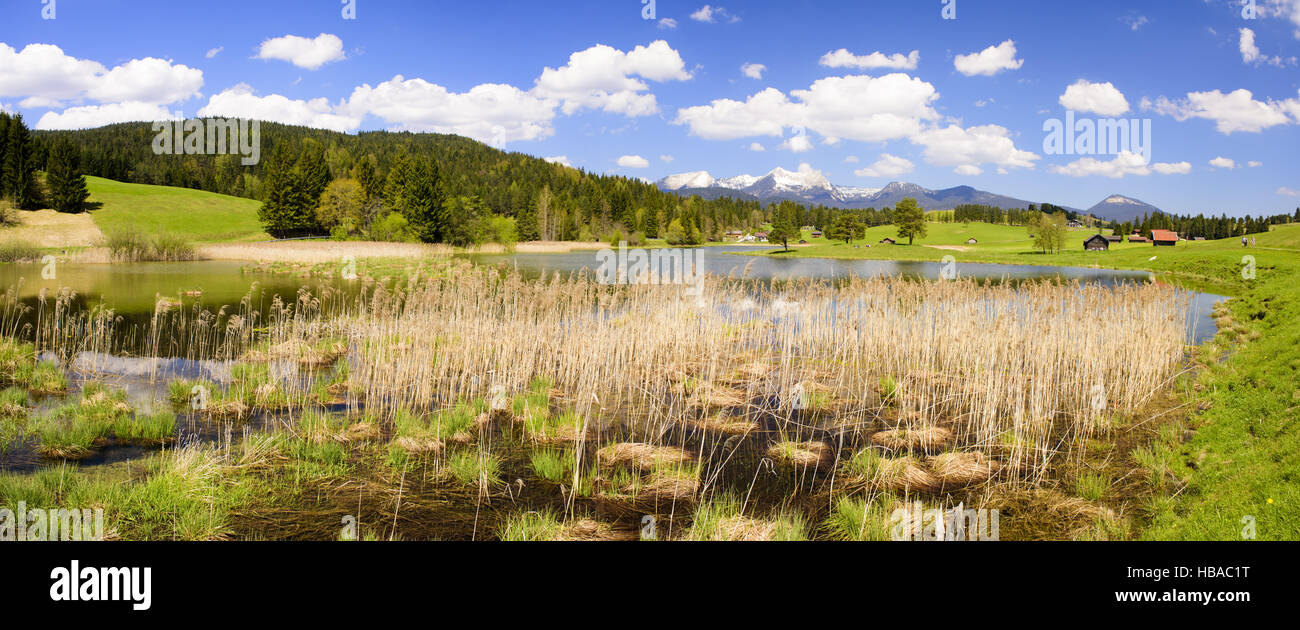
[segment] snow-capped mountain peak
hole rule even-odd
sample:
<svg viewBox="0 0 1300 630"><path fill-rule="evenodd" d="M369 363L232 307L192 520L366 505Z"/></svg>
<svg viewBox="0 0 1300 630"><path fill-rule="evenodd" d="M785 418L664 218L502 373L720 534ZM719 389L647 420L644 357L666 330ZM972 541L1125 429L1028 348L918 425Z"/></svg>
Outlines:
<svg viewBox="0 0 1300 630"><path fill-rule="evenodd" d="M1104 219L1123 222L1134 220L1143 215L1149 215L1158 212L1163 212L1159 208L1137 199L1118 194L1112 194L1088 210L1088 214Z"/></svg>
<svg viewBox="0 0 1300 630"><path fill-rule="evenodd" d="M696 171L668 176L659 182L662 189L674 191L684 188L706 188L714 186L718 183L708 171Z"/></svg>
<svg viewBox="0 0 1300 630"><path fill-rule="evenodd" d="M792 172L778 166L759 180L770 180L776 189L796 190L816 188L823 189L833 189L832 183L819 171L813 169L806 164L802 164L797 172Z"/></svg>
<svg viewBox="0 0 1300 630"><path fill-rule="evenodd" d="M1141 202L1121 195L1112 195L1104 200L1102 203L1115 204L1146 205Z"/></svg>
<svg viewBox="0 0 1300 630"><path fill-rule="evenodd" d="M720 187L734 189L738 190L746 188L753 185L759 178L751 175L744 174L725 179L716 181L715 185Z"/></svg>

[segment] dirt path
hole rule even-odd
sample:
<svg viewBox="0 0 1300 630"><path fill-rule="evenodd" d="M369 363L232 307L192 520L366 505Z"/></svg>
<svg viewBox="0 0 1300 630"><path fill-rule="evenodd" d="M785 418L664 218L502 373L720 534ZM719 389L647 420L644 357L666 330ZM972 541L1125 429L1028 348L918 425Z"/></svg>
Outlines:
<svg viewBox="0 0 1300 630"><path fill-rule="evenodd" d="M82 247L96 245L102 241L103 235L88 213L66 214L47 209L35 211L13 211L20 225L0 228L0 239L22 241L40 247Z"/></svg>

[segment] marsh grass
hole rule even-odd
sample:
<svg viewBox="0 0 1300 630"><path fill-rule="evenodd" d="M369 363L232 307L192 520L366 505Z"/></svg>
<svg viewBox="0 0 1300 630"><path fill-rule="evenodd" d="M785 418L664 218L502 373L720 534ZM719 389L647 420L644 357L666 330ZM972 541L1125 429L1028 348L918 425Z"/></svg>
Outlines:
<svg viewBox="0 0 1300 630"><path fill-rule="evenodd" d="M531 470L536 479L561 486L569 517L574 497L618 501L627 512L689 514L699 501L697 537L807 537L806 518L793 513L735 510L719 465L736 452L743 467L771 454L784 463L822 468L830 480L842 474L906 493L938 491L921 458L940 447L998 462L1008 485L1038 485L1063 457L1116 427L1107 418L1130 415L1167 386L1183 354L1185 294L1159 286L1106 287L1029 283L1017 287L878 279L757 285L710 277L702 297L682 299L671 286L605 287L583 277L525 280L516 274L462 270L370 289L326 312L321 297L302 292L297 301L256 314L245 303L233 311L206 315L184 301L157 312L148 328L116 330L112 312L73 312L77 296L63 293L39 306L33 345L0 347L0 377L33 369L37 348L67 359L87 350L112 354L126 335L139 347L162 354L185 339L183 354L232 360L232 382L204 414L245 418L248 413L291 410L292 436L275 447L294 482L318 483L360 472L362 461L400 480L420 468L417 485L426 479L479 488L479 498L507 496L502 471ZM133 413L102 401L33 421L38 439L58 452L87 452ZM604 469L592 455L599 445L626 443L683 450L683 434L719 418L747 428L691 451L704 461L659 461ZM835 539L879 539L892 498L855 491L854 499L831 495L831 514L819 529ZM364 405L364 423L394 440L373 449L348 440L353 401ZM192 513L177 521L187 532L221 531L223 517ZM342 389L347 392L348 417L326 415L316 407ZM862 448L885 431L907 443L887 453ZM166 421L147 416L138 435L161 436ZM189 401L193 382L168 386L173 403ZM16 298L10 293L1 325L15 329ZM277 372L286 363L307 383L304 390ZM798 387L810 392L801 411L787 393ZM937 436L943 443L911 445L914 436ZM1095 404L1096 384L1104 386L1104 410ZM506 393L504 409L494 401L493 391ZM823 442L828 427L841 439Z"/></svg>
<svg viewBox="0 0 1300 630"><path fill-rule="evenodd" d="M153 446L171 443L175 440L176 422L176 415L169 411L161 411L149 414L135 414L128 418L121 418L113 424L111 429L116 439L125 442Z"/></svg>
<svg viewBox="0 0 1300 630"><path fill-rule="evenodd" d="M0 262L12 263L17 262L34 261L39 260L42 256L41 249L28 242L11 239L0 239Z"/></svg>
<svg viewBox="0 0 1300 630"><path fill-rule="evenodd" d="M287 455L292 459L292 472L301 478L312 479L320 479L339 478L347 475L353 470L348 461L348 449L343 445L334 441L325 441L319 442L309 439L291 440L287 445Z"/></svg>
<svg viewBox="0 0 1300 630"><path fill-rule="evenodd" d="M837 540L860 541L885 541L891 539L891 514L897 505L888 495L875 495L869 498L844 496L836 502L824 524L825 529L830 537Z"/></svg>
<svg viewBox="0 0 1300 630"><path fill-rule="evenodd" d="M1166 481L1166 474L1169 469L1169 452L1164 446L1158 443L1139 447L1132 451L1131 455L1135 463L1148 472L1148 480L1153 487L1162 488Z"/></svg>
<svg viewBox="0 0 1300 630"><path fill-rule="evenodd" d="M549 448L543 448L531 451L529 457L530 467L539 478L554 483L571 483L573 479L573 472L576 461L576 455L572 449Z"/></svg>
<svg viewBox="0 0 1300 630"><path fill-rule="evenodd" d="M455 480L464 485L477 485L481 487L486 487L499 484L500 480L502 461L496 454L476 449L464 449L453 452L446 462L446 472Z"/></svg>
<svg viewBox="0 0 1300 630"><path fill-rule="evenodd" d="M6 453L17 439L27 420L27 412L28 396L27 392L19 388L11 387L0 391L0 454Z"/></svg>
<svg viewBox="0 0 1300 630"><path fill-rule="evenodd" d="M69 383L65 374L58 364L51 361L38 360L34 344L17 341L11 338L0 340L0 383L15 385L37 395L59 394L67 391Z"/></svg>
<svg viewBox="0 0 1300 630"><path fill-rule="evenodd" d="M715 497L697 507L692 517L691 525L683 534L684 539L695 541L800 541L808 539L807 528L802 516L796 512L783 510L770 519L763 519L747 516L742 508L742 501L733 494L727 493Z"/></svg>
<svg viewBox="0 0 1300 630"><path fill-rule="evenodd" d="M531 511L515 514L508 517L499 534L499 538L504 541L550 541L558 539L562 534L564 527L555 511L548 509L538 511Z"/></svg>
<svg viewBox="0 0 1300 630"><path fill-rule="evenodd" d="M49 458L78 459L89 455L112 435L115 427L130 420L132 409L126 402L125 392L97 383L90 383L82 391L78 401L66 403L38 418L33 424L32 432L39 441L37 449L42 456Z"/></svg>
<svg viewBox="0 0 1300 630"><path fill-rule="evenodd" d="M151 237L140 231L131 229L113 230L105 235L104 246L108 249L113 260L120 262L166 261L181 261L194 260L197 255L194 246L182 236L166 233L157 234Z"/></svg>
<svg viewBox="0 0 1300 630"><path fill-rule="evenodd" d="M494 387L517 393L510 408L534 442L576 441L612 422L645 422L646 431L669 425L694 426L720 403L740 416L753 411L750 401L780 399L796 385L807 385L819 409L835 409L835 423L858 428L865 419L882 416L904 435L944 427L958 446L971 446L1032 482L1045 476L1059 453L1109 429L1107 417L1131 413L1167 384L1183 353L1185 295L1167 287L1128 285L1113 287L1046 283L982 286L972 282L920 283L888 279L852 279L831 290L822 282L800 282L764 287L710 279L704 298L683 300L656 286L601 287L580 279L524 280L516 276L469 273L412 284L399 294L377 290L365 317L353 320L351 338L360 339L368 358L350 370L348 388L372 409L435 409L484 396ZM1098 351L1116 318L1139 323L1114 353ZM782 360L780 348L797 348L798 360ZM544 379L552 394L544 401L537 380ZM1094 402L1098 385L1105 396L1101 410Z"/></svg>
<svg viewBox="0 0 1300 630"><path fill-rule="evenodd" d="M1110 478L1104 474L1096 473L1085 473L1077 478L1075 485L1075 491L1078 496L1089 501L1098 501L1105 495L1110 486Z"/></svg>

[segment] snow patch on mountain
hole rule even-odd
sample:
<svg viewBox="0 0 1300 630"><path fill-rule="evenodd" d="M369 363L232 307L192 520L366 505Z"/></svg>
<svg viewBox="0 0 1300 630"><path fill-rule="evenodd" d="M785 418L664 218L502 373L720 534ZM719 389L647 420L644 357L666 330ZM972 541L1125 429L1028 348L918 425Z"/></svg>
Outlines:
<svg viewBox="0 0 1300 630"><path fill-rule="evenodd" d="M684 188L707 188L715 185L716 181L708 171L697 171L667 176L660 181L660 187L666 190L675 191Z"/></svg>

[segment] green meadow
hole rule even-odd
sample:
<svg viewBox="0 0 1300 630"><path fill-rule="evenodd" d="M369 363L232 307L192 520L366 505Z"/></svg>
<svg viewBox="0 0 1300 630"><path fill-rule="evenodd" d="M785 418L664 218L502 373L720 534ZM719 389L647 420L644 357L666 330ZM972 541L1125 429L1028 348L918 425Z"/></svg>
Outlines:
<svg viewBox="0 0 1300 630"><path fill-rule="evenodd" d="M173 234L194 242L240 242L271 239L263 230L256 216L260 201L183 188L127 183L87 176L87 183L92 207L91 216L100 230L106 233L132 229L148 234Z"/></svg>

